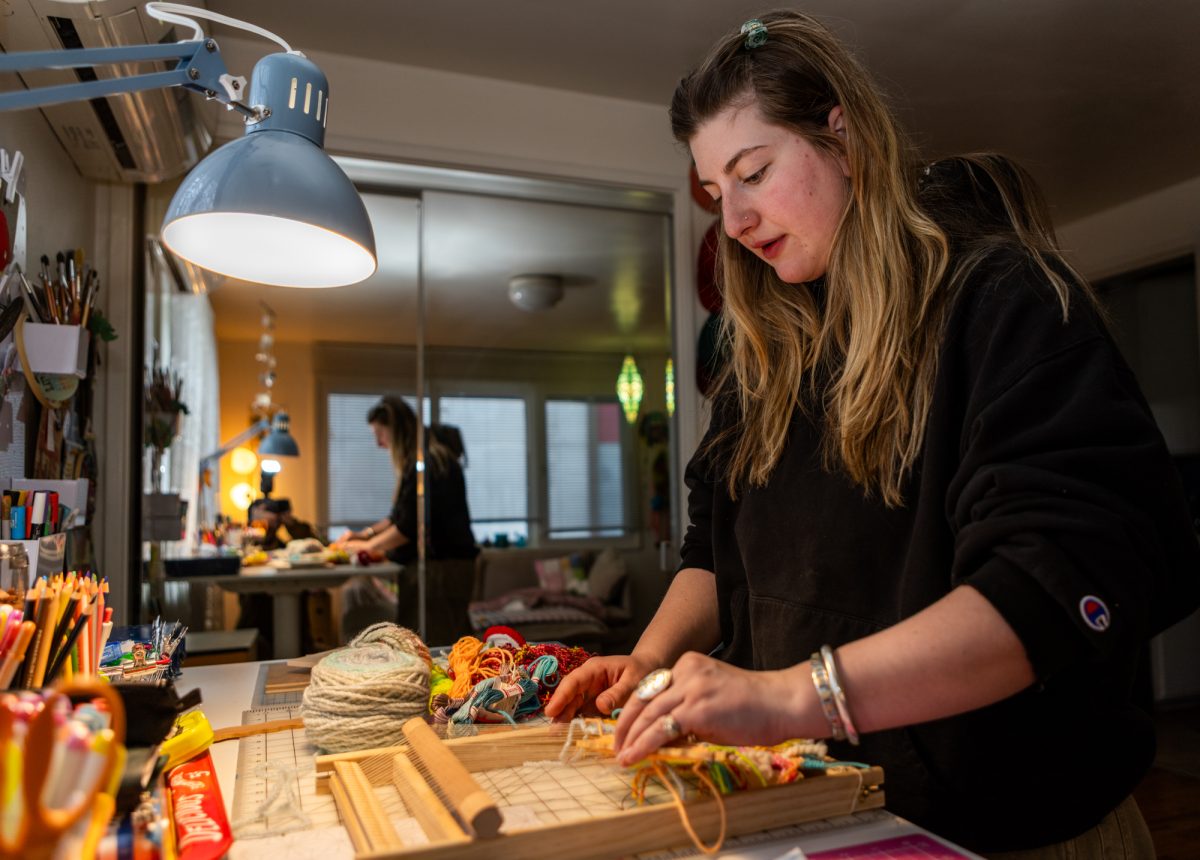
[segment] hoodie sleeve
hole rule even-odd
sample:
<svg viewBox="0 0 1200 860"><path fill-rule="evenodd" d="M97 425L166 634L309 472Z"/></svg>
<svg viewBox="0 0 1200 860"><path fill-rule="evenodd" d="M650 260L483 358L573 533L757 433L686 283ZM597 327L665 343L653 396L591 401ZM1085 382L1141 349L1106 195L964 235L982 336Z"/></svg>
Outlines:
<svg viewBox="0 0 1200 860"><path fill-rule="evenodd" d="M948 492L947 514L956 532L954 579L977 589L995 606L1021 639L1037 675L1042 681L1079 660L1106 660L1138 643L1196 607L1200 559L1179 480L1160 432L1132 374L1085 294L1073 293L1068 322L1056 297L1032 267L1016 264L969 283L951 319L945 361L952 361L965 406L959 467Z"/></svg>

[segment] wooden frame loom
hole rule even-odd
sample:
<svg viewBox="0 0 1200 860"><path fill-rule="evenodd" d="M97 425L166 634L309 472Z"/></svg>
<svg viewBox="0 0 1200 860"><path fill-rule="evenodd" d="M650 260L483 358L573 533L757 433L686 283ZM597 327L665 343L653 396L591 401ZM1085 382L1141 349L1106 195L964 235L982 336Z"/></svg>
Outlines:
<svg viewBox="0 0 1200 860"><path fill-rule="evenodd" d="M501 832L500 806L471 774L521 766L534 761L558 760L568 733L565 725L543 725L443 740L419 717L404 724L405 745L316 757L317 792L333 792L340 816L354 843L357 860L478 860L482 848L491 856L522 857L554 856L596 860L688 845L692 840L676 803L660 803L637 806L594 817ZM716 800L711 797L694 798L685 802L689 823L702 838L713 839L724 815L727 838L883 806L883 769L874 766L865 770L808 777L789 784L735 792ZM429 839L429 845L404 846L374 793L373 786L392 784ZM619 771L614 762L605 765Z"/></svg>

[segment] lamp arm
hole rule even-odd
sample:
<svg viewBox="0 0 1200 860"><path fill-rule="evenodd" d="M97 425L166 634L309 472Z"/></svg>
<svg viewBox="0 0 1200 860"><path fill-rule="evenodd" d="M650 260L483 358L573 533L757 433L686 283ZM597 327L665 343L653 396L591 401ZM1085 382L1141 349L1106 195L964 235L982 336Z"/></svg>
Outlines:
<svg viewBox="0 0 1200 860"><path fill-rule="evenodd" d="M199 460L199 470L202 476L209 466L234 449L255 436L270 429L271 423L265 419L261 419L228 441L214 452L202 456Z"/></svg>
<svg viewBox="0 0 1200 860"><path fill-rule="evenodd" d="M211 39L178 43L22 52L0 55L0 72L102 66L120 63L143 62L178 59L179 63L173 71L157 72L0 93L0 110L22 109L175 86L180 86L220 102L248 117L260 118L258 112L239 101L245 90L245 78L229 76L216 42Z"/></svg>

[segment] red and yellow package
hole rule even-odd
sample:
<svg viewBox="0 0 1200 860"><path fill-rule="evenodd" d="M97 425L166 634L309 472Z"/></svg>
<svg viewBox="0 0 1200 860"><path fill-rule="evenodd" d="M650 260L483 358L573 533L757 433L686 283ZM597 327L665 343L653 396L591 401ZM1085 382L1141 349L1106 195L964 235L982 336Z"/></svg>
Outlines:
<svg viewBox="0 0 1200 860"><path fill-rule="evenodd" d="M219 860L229 849L233 840L211 756L207 753L173 769L167 779L170 798L170 812L175 838L175 846L180 860Z"/></svg>

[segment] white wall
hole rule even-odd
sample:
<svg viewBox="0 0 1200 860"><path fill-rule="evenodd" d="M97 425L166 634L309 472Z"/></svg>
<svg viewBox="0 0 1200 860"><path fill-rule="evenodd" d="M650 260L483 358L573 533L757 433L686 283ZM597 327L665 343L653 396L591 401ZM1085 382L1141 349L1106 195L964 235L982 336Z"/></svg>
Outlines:
<svg viewBox="0 0 1200 860"><path fill-rule="evenodd" d="M83 247L89 259L95 260L97 238L94 231L95 184L81 177L40 112L35 109L0 113L0 146L11 155L18 151L24 156L23 180L26 209L27 252L25 270L30 273L38 272L40 255L46 254L52 261L57 252L69 248ZM31 425L21 434L15 419L22 411L20 405L22 397L29 397L22 381L0 407L0 476L11 477L23 475L26 444L34 445L37 428ZM107 531L104 526L102 506L98 506L96 520L92 529L98 556L102 558ZM94 418L100 423L104 417L104 398L96 397ZM102 476L105 465L103 445L98 445ZM117 574L102 567L104 573ZM119 593L120 583L113 583Z"/></svg>

